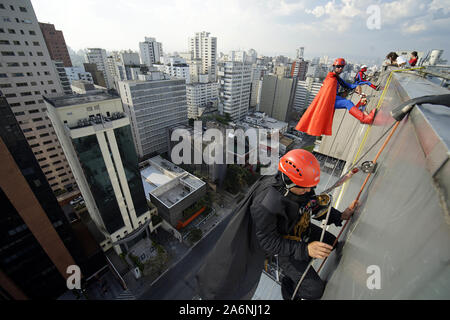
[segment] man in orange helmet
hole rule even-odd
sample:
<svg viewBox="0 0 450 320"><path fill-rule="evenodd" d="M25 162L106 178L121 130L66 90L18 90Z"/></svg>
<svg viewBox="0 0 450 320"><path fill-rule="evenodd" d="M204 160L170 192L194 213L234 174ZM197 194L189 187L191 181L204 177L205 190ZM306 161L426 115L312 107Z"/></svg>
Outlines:
<svg viewBox="0 0 450 320"><path fill-rule="evenodd" d="M372 124L375 114L375 108L369 114L360 110L367 102L366 98L363 98L355 105L350 101L339 95L340 89L356 89L359 85L347 83L338 76L343 72L346 63L343 58L339 58L334 61L333 67L333 71L329 72L323 83L321 88L311 104L301 118L298 123L295 129L313 136L332 135L332 125L335 109L347 109L351 115L357 119L362 123L367 124Z"/></svg>
<svg viewBox="0 0 450 320"><path fill-rule="evenodd" d="M279 161L278 173L271 176L264 176L254 184L246 196L238 205L223 233L205 261L197 275L200 296L204 299L234 300L239 299L251 299L258 284L264 264L264 259L268 256L278 255L279 263L284 275L281 288L284 299L291 299L296 285L312 258L325 259L331 252L335 238L330 232L325 232L323 242L319 241L323 229L309 222L311 217L318 220L324 219L329 207L322 204L316 196L314 190L320 180L320 164L311 152L301 149L294 149L285 154ZM325 284L311 267L297 292L295 299L318 299L322 296ZM342 212L331 207L328 222L340 226L342 221L351 217L358 203L354 202L351 206Z"/></svg>
<svg viewBox="0 0 450 320"><path fill-rule="evenodd" d="M273 185L263 194L257 195L250 209L251 215L256 227L256 236L261 246L267 253L278 256L280 266L285 276L282 280L282 294L284 299L291 299L295 287L312 258L325 259L331 252L333 243L336 238L330 232L325 232L323 242L319 241L322 231L320 227L310 223L311 218L321 220L325 219L328 207L321 206L315 194L314 189L320 181L320 167L319 163L313 154L303 149L293 149L280 158L278 169L279 173L273 178ZM297 292L296 298L317 299L322 296L325 284L311 267ZM331 207L328 224L333 223L337 226L341 226L341 221L349 219L352 215L358 203L355 202L343 212Z"/></svg>

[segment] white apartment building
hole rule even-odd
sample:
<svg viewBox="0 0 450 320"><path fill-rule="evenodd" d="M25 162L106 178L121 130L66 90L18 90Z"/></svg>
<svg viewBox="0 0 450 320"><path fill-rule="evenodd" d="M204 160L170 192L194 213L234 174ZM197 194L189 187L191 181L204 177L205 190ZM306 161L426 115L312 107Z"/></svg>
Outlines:
<svg viewBox="0 0 450 320"><path fill-rule="evenodd" d="M77 182L90 216L104 237L100 244L104 252L113 247L117 254L128 251L128 246L134 244L134 239L154 230L151 220L151 216L156 213L156 208L147 202L138 167L138 160L131 133L130 120L124 112L120 97L103 91L96 91L88 94L45 97L49 116Z"/></svg>
<svg viewBox="0 0 450 320"><path fill-rule="evenodd" d="M202 31L204 32L197 32L194 37L189 37L188 43L189 49L192 54L192 59L201 59L202 63L201 74L207 74L210 82L216 81L216 70L217 48L217 37L211 37L209 32Z"/></svg>
<svg viewBox="0 0 450 320"><path fill-rule="evenodd" d="M293 106L294 109L298 111L303 111L307 109L312 102L322 86L322 82L317 78L307 77L305 81L298 81L297 84L295 96Z"/></svg>
<svg viewBox="0 0 450 320"><path fill-rule="evenodd" d="M92 77L91 73L85 71L84 67L82 66L80 67L66 67L65 69L69 82L72 83L72 81L83 80L93 84L94 83Z"/></svg>
<svg viewBox="0 0 450 320"><path fill-rule="evenodd" d="M0 90L6 98L33 152L53 191L65 189L69 191L77 185L73 176L50 121L46 113L46 105L42 96L49 94L62 94L63 90L54 65L51 59L32 5L30 0L1 0L0 6Z"/></svg>
<svg viewBox="0 0 450 320"><path fill-rule="evenodd" d="M105 49L97 48L88 48L88 52L86 54L86 58L88 62L88 63L92 63L96 65L98 70L103 73L104 78L108 89L113 88L114 88L114 79L108 67L106 50Z"/></svg>
<svg viewBox="0 0 450 320"><path fill-rule="evenodd" d="M141 63L147 65L148 67L152 67L154 63L160 63L161 58L163 55L162 43L161 42L157 42L155 38L149 37L145 37L145 41L143 42L139 42L140 55Z"/></svg>
<svg viewBox="0 0 450 320"><path fill-rule="evenodd" d="M171 78L174 78L185 79L186 84L190 84L191 82L189 67L190 66L184 63L185 64L173 64L165 65L164 68L164 73L168 74Z"/></svg>
<svg viewBox="0 0 450 320"><path fill-rule="evenodd" d="M188 118L197 119L200 115L202 109L208 107L208 105L213 106L217 106L218 102L218 86L217 82L210 82L206 83L194 83L186 86L186 90L187 108Z"/></svg>
<svg viewBox="0 0 450 320"><path fill-rule="evenodd" d="M168 152L168 129L180 124L187 124L186 85L184 79L176 79L168 80L160 79L162 80L136 81L119 81L119 91L121 96L125 111L130 118L134 141L140 158L146 158L152 155Z"/></svg>
<svg viewBox="0 0 450 320"><path fill-rule="evenodd" d="M222 114L228 113L233 120L242 119L247 115L250 101L251 77L252 66L249 64L233 61L228 61L219 63L218 70L219 94L219 112Z"/></svg>

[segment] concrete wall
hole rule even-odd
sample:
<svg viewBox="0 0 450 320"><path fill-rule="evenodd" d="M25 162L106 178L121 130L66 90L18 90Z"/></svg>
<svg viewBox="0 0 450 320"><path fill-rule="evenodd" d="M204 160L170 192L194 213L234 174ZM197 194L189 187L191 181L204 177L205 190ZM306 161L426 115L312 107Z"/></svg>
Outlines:
<svg viewBox="0 0 450 320"><path fill-rule="evenodd" d="M422 105L415 107L408 117L403 120L378 160L378 168L372 176L363 192L360 200L363 205L357 211L341 237L345 241L342 249L332 253L320 275L324 279L329 280L322 299L448 299L450 295L450 270L449 266L450 220L448 209L448 195L450 176L448 157L448 148L450 141L448 135L449 109L441 106ZM413 74L403 73L395 73L383 100L379 112L362 149L362 153L392 125L395 120L388 114L395 106L409 99L425 95L448 93L448 91L428 81ZM336 207L342 210L355 198L365 178L365 174L359 173L341 188L335 191ZM368 125L358 129L358 133L352 136L352 150L363 141ZM380 148L381 142L363 160L372 160ZM354 158L357 151L351 151L346 158ZM379 275L379 287L369 287L378 283L373 279ZM385 76L381 83L386 83Z"/></svg>

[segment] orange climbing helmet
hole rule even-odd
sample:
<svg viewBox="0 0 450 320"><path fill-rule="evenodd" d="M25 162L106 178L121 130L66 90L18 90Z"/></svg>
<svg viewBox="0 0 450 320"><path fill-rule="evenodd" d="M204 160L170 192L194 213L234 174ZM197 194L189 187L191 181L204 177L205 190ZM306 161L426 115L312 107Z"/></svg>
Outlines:
<svg viewBox="0 0 450 320"><path fill-rule="evenodd" d="M345 59L341 58L337 58L337 60L336 58L333 64L333 66L339 66L337 65L344 66L346 65L346 63Z"/></svg>
<svg viewBox="0 0 450 320"><path fill-rule="evenodd" d="M319 183L320 179L320 165L318 161L312 153L303 149L295 149L290 151L281 157L278 166L278 170L283 173L297 186L306 188L311 187L315 187Z"/></svg>

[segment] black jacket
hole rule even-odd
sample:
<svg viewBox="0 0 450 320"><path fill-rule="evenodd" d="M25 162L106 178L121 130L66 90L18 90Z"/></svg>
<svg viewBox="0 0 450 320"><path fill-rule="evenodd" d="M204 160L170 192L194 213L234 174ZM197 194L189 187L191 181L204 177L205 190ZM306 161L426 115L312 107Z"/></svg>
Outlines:
<svg viewBox="0 0 450 320"><path fill-rule="evenodd" d="M293 255L297 259L307 259L306 243L285 239L281 236L288 233L290 229L298 221L299 203L283 196L278 189L282 187L279 176L264 176L254 184L245 197L238 205L232 214L230 221L214 247L209 254L196 276L200 297L207 300L213 299L224 300L251 299L257 287L264 265L264 261L267 254ZM336 210L333 215L334 219L340 218L340 212ZM331 217L329 223L334 221Z"/></svg>
<svg viewBox="0 0 450 320"><path fill-rule="evenodd" d="M309 260L307 249L307 238L309 231L309 227L303 234L303 241L297 241L284 238L285 235L291 234L295 225L301 218L302 213L298 210L304 207L315 194L313 190L301 196L290 193L285 197L284 195L285 191L284 186L278 175L265 178L271 180L270 186L262 193L256 195L250 209L251 215L256 227L256 236L263 250L270 254L284 256L291 256L298 260ZM338 226L341 226L341 212L333 208L331 208L328 224L333 223ZM318 220L324 219L327 215L322 215Z"/></svg>

